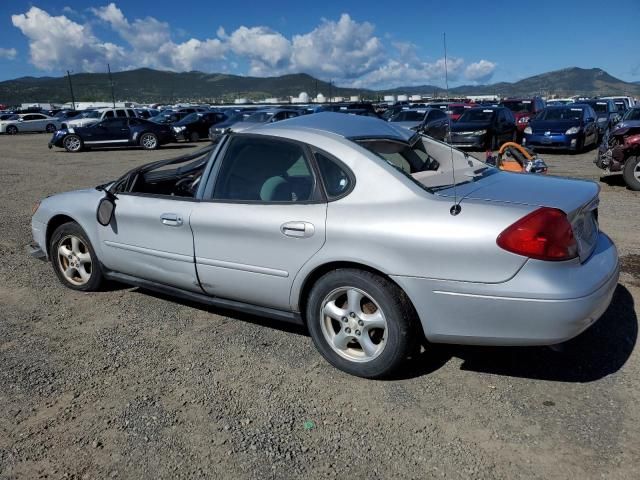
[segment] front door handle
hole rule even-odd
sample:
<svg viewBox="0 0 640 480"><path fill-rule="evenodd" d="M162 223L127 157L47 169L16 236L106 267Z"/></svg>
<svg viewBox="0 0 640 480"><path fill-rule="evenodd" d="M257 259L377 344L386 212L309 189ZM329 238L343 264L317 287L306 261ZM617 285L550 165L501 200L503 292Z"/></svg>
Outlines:
<svg viewBox="0 0 640 480"><path fill-rule="evenodd" d="M167 226L180 226L184 223L182 219L179 215L171 213L164 213L166 214L162 214L160 218L162 223L163 224Z"/></svg>
<svg viewBox="0 0 640 480"><path fill-rule="evenodd" d="M305 238L309 237L313 235L315 231L314 225L308 222L300 221L292 221L286 223L281 226L281 232L285 235L290 237L299 238Z"/></svg>

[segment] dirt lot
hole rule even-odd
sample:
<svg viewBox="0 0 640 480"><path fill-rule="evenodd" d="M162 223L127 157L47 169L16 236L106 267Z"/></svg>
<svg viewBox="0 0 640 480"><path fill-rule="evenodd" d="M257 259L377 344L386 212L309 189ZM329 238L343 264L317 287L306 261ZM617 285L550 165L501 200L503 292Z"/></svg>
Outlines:
<svg viewBox="0 0 640 480"><path fill-rule="evenodd" d="M208 309L117 285L97 294L80 294L60 286L49 264L27 257L23 248L30 240L30 215L33 202L48 194L97 184L113 178L135 165L183 153L193 146L177 146L156 151L98 151L76 154L46 150L47 135L0 136L0 478L296 478L339 477L360 478L638 478L640 443L640 358L637 347L637 306L640 300L640 194L627 190L618 177L602 183L600 226L617 242L622 258L623 274L611 308L597 324L557 353L545 348L480 348L432 346L408 367L402 378L390 381L367 381L347 376L325 364L304 331L259 318ZM593 151L580 155L544 155L553 173L599 180L599 172L592 163Z"/></svg>

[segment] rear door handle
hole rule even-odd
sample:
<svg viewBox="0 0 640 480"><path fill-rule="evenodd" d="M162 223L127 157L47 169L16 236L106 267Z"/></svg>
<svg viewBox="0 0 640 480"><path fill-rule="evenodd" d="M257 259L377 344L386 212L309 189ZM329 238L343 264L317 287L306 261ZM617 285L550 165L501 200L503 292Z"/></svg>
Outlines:
<svg viewBox="0 0 640 480"><path fill-rule="evenodd" d="M315 231L314 225L308 222L298 221L292 221L286 223L281 226L281 232L285 235L290 237L299 238L305 238L309 237L313 235Z"/></svg>
<svg viewBox="0 0 640 480"><path fill-rule="evenodd" d="M162 214L160 218L162 223L163 224L167 226L180 226L184 223L182 219L179 215L171 213L164 213L166 214Z"/></svg>

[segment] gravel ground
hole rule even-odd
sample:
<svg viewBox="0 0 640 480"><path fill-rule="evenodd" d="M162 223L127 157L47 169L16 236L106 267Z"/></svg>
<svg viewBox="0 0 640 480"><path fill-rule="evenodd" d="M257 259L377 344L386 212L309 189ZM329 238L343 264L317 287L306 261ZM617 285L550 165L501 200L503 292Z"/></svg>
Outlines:
<svg viewBox="0 0 640 480"><path fill-rule="evenodd" d="M81 294L60 286L49 264L27 257L23 248L30 240L30 215L33 202L48 194L102 183L139 164L187 152L193 145L167 147L154 152L110 150L71 154L46 148L47 135L0 136L0 478L302 478L348 477L355 478L638 478L640 443L640 358L635 347L638 331L636 305L640 298L640 194L627 190L618 176L602 181L592 161L594 151L579 155L543 155L555 174L594 179L602 186L600 216L602 228L617 242L622 258L623 274L611 307L597 324L557 353L546 348L480 348L430 345L396 380L368 381L344 375L324 362L303 330L263 319L216 310L117 285L97 294Z"/></svg>

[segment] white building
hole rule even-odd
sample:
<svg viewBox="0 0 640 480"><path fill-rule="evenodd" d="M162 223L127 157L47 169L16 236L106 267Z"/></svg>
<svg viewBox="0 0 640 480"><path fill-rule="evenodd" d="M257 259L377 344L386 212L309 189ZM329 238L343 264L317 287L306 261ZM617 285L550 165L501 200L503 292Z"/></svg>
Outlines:
<svg viewBox="0 0 640 480"><path fill-rule="evenodd" d="M360 96L356 95L355 96L351 96L350 99L351 102L359 102L360 100Z"/></svg>
<svg viewBox="0 0 640 480"><path fill-rule="evenodd" d="M324 103L326 102L326 98L322 93L318 93L315 99L315 102L320 103Z"/></svg>
<svg viewBox="0 0 640 480"><path fill-rule="evenodd" d="M387 102L392 102L392 103L396 101L396 97L393 95L385 95L384 97L384 101Z"/></svg>
<svg viewBox="0 0 640 480"><path fill-rule="evenodd" d="M402 94L397 96L397 101L399 102L408 101L408 96L404 94Z"/></svg>
<svg viewBox="0 0 640 480"><path fill-rule="evenodd" d="M248 102L247 98L238 98L234 100L234 104L244 104L248 103Z"/></svg>

